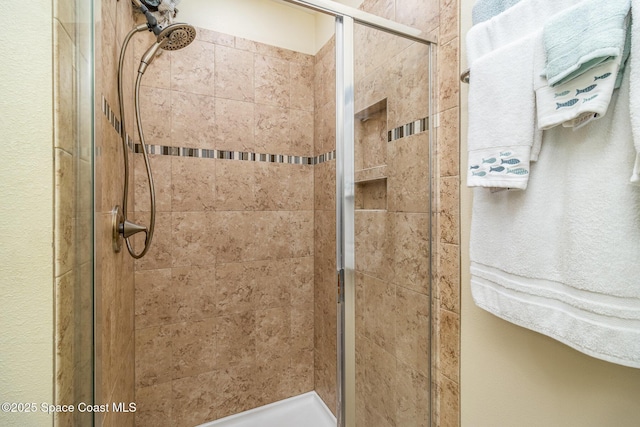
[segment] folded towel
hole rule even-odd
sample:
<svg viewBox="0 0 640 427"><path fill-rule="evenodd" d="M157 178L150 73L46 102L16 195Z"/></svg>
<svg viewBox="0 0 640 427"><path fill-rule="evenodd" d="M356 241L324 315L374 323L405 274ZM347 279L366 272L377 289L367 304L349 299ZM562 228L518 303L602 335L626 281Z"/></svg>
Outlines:
<svg viewBox="0 0 640 427"><path fill-rule="evenodd" d="M543 37L547 59L547 65L544 72L550 86L555 86L571 80L592 68L623 54L626 30L625 21L630 9L630 0L586 0L550 18L544 26Z"/></svg>
<svg viewBox="0 0 640 427"><path fill-rule="evenodd" d="M640 225L640 193L636 187L626 185L633 152L629 119L629 77L625 76L622 88L613 95L609 114L588 127L575 131L559 127L545 131L544 146L526 192L491 192L480 189L474 190L470 250L472 295L478 306L508 321L547 335L591 356L623 365L640 368Z"/></svg>
<svg viewBox="0 0 640 427"><path fill-rule="evenodd" d="M541 137L541 133L536 132L535 115L535 103L533 87L533 37L526 37L479 58L471 65L473 80L469 89L469 130L468 134L469 164L470 168L467 178L467 186L493 187L526 189L529 175L532 147L540 145L534 140Z"/></svg>
<svg viewBox="0 0 640 427"><path fill-rule="evenodd" d="M629 60L630 76L631 83L630 88L630 112L633 141L636 151L636 157L630 182L636 185L640 186L640 53L640 0L632 0L632 11L636 11L631 27L631 48L635 54L630 56Z"/></svg>
<svg viewBox="0 0 640 427"><path fill-rule="evenodd" d="M472 9L472 23L475 25L488 20L495 16L496 16L513 6L521 0L477 0Z"/></svg>
<svg viewBox="0 0 640 427"><path fill-rule="evenodd" d="M613 93L622 56L618 56L614 61L605 62L570 81L553 87L549 86L547 80L540 75L545 66L546 58L541 34L536 39L534 49L534 87L536 94L536 100L537 122L540 129L546 130L561 124L565 127L579 128L606 114Z"/></svg>
<svg viewBox="0 0 640 427"><path fill-rule="evenodd" d="M522 0L503 13L490 20L474 26L468 32L466 38L468 66L471 66L476 59L483 56L492 51L523 37L542 29L546 21L556 14L580 2L582 0Z"/></svg>

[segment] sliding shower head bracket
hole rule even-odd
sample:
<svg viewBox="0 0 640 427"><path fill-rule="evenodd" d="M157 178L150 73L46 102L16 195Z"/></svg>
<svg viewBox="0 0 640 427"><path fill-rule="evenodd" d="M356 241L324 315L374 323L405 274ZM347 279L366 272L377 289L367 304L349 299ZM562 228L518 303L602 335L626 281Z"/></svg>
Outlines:
<svg viewBox="0 0 640 427"><path fill-rule="evenodd" d="M140 8L140 7L144 6L153 12L157 12L158 10L159 5L161 4L161 0L131 0L132 3L136 6Z"/></svg>

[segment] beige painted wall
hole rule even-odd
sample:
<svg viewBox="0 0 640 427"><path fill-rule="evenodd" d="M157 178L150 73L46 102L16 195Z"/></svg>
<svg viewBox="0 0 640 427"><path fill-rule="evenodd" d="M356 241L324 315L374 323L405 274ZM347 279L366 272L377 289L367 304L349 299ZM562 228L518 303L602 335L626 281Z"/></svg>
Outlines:
<svg viewBox="0 0 640 427"><path fill-rule="evenodd" d="M308 54L316 54L321 47L326 43L334 32L334 19L327 15L315 13L300 7L294 7L282 0L245 0L241 2L237 0L189 0L181 3L179 7L179 20L204 28ZM335 2L357 8L364 0L340 0Z"/></svg>
<svg viewBox="0 0 640 427"><path fill-rule="evenodd" d="M3 2L3 12L0 16L0 26L2 33L0 48L0 140L3 144L0 164L0 329L0 402L53 402L53 230L52 87L52 2L29 2L11 0ZM0 411L0 426L48 425L52 423L52 417L40 412L33 414L16 414Z"/></svg>
<svg viewBox="0 0 640 427"><path fill-rule="evenodd" d="M594 427L611 426L640 426L640 370L607 363L582 354L550 338L506 322L476 307L472 301L469 285L469 257L468 248L470 225L472 192L461 184L462 264L461 390L461 423L463 427L530 426L543 427L566 426ZM463 85L461 96L461 154L461 170L466 170L467 85ZM461 33L463 37L471 26L471 10L474 0L461 0ZM466 69L465 47L463 41L461 68ZM467 179L463 173L461 179Z"/></svg>
<svg viewBox="0 0 640 427"><path fill-rule="evenodd" d="M191 0L180 3L180 9L179 20L204 28L309 54L314 54L316 50L315 39L315 19L314 14L270 0L247 0L240 2L236 0Z"/></svg>

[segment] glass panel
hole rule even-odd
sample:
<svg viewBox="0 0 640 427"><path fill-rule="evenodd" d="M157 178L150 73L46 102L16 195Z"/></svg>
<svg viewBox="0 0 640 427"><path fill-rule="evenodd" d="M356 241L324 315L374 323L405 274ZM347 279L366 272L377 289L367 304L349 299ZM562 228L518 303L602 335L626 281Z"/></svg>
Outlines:
<svg viewBox="0 0 640 427"><path fill-rule="evenodd" d="M314 380L315 390L333 414L338 415L337 398L338 394L337 373L337 346L336 275L336 118L336 49L335 18L330 16L317 15L326 36L327 42L320 42L315 57L315 68L314 155L323 161L314 166L314 307Z"/></svg>
<svg viewBox="0 0 640 427"><path fill-rule="evenodd" d="M65 0L57 2L54 13L57 44L55 56L56 76L55 84L56 120L55 148L57 163L57 185L61 190L57 192L55 204L57 230L71 236L67 247L57 243L56 250L58 262L56 286L56 310L55 405L77 405L82 401L88 405L94 402L93 343L93 173L92 154L93 136L93 81L92 2L84 1ZM93 413L75 411L55 413L55 425L93 426Z"/></svg>
<svg viewBox="0 0 640 427"><path fill-rule="evenodd" d="M430 112L429 69L430 46L357 24L354 29L355 97L354 179L355 293L355 374L355 417L357 426L427 426L430 421L430 253L431 213L429 116Z"/></svg>
<svg viewBox="0 0 640 427"><path fill-rule="evenodd" d="M94 101L93 84L94 80L93 65L93 18L92 1L77 0L75 4L76 12L76 37L77 103L76 126L78 130L77 139L77 160L78 168L77 191L77 256L79 273L76 282L74 350L75 367L74 372L74 395L76 404L80 402L94 403L94 293L93 223L94 200L93 169L93 142L94 116L93 109ZM93 412L75 412L75 425L92 426L94 421Z"/></svg>

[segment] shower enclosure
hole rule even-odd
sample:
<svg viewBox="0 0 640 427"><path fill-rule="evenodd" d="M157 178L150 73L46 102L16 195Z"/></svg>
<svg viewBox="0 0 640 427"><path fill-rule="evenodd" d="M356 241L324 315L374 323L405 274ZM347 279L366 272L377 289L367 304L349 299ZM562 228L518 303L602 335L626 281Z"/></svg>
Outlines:
<svg viewBox="0 0 640 427"><path fill-rule="evenodd" d="M156 208L154 241L145 257L132 261L125 253L97 255L98 364L96 401L133 401L138 405L135 414L101 414L103 425L196 425L315 390L342 426L422 426L431 424L431 355L432 163L431 38L391 21L398 16L409 16L413 8L400 2L394 7L366 0L360 10L321 0L287 2L325 15L335 20L335 34L313 55L234 35L197 27L196 41L179 51L164 52L149 66L141 82L140 105L155 184ZM130 1L103 2L99 9L104 22L100 40L101 73L96 94L100 106L97 175L108 174L111 182L102 184L97 215L97 248L110 244L109 210L121 200L122 147L118 147L118 106L113 73L118 59L110 58L140 16L132 15ZM126 132L133 143L126 154L135 167L129 217L138 224L149 224L150 210L145 166L129 107ZM139 59L153 41L151 34L132 39L133 50L123 61L130 79L124 82L125 97L133 97L133 78ZM144 246L143 235L131 237L137 254Z"/></svg>

